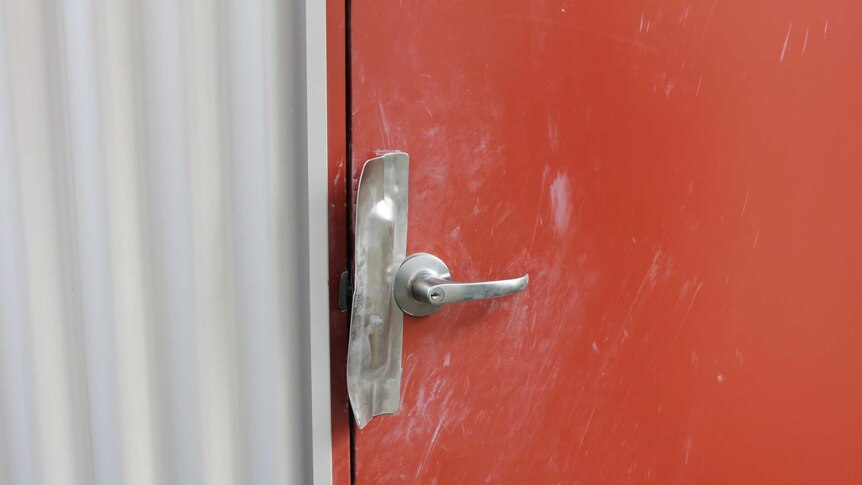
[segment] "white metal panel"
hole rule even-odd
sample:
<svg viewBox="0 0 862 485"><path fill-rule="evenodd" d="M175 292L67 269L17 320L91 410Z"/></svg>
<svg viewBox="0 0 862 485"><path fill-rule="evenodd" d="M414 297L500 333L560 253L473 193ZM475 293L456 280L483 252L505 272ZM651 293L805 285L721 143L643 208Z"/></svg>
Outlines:
<svg viewBox="0 0 862 485"><path fill-rule="evenodd" d="M185 0L0 0L0 482L18 484L131 484L329 483L330 473L326 291L326 198L324 4L312 2Z"/></svg>

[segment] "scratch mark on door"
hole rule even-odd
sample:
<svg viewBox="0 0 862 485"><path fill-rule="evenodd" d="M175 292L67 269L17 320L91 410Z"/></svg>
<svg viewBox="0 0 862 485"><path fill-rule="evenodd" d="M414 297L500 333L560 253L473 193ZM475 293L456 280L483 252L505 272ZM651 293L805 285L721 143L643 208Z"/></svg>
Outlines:
<svg viewBox="0 0 862 485"><path fill-rule="evenodd" d="M787 32L781 52L779 60L779 63L783 62L785 55L789 42L789 38L791 33L792 27L792 23L790 23Z"/></svg>

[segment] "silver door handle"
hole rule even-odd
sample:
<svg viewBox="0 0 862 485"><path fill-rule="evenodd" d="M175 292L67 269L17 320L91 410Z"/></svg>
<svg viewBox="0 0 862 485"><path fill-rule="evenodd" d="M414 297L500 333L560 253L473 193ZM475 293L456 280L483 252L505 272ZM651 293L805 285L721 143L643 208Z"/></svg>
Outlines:
<svg viewBox="0 0 862 485"><path fill-rule="evenodd" d="M427 316L446 304L493 298L511 295L526 289L529 279L528 275L512 279L485 282L461 283L452 281L449 269L442 260L433 255L425 253L417 253L407 258L401 265L396 274L394 284L394 294L396 302L403 312L413 316Z"/></svg>
<svg viewBox="0 0 862 485"><path fill-rule="evenodd" d="M367 161L361 173L357 192L351 318L347 365L347 388L357 426L363 428L375 415L396 413L400 406L401 363L403 313L422 317L434 312L444 304L505 296L525 290L529 276L508 280L473 283L451 282L449 269L440 259L430 254L420 253L406 257L409 159L406 153L394 152Z"/></svg>

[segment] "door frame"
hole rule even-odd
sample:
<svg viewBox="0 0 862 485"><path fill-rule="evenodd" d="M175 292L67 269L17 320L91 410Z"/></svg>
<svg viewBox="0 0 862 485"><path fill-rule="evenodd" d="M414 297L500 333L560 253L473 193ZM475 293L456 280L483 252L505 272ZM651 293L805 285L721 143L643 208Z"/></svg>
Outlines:
<svg viewBox="0 0 862 485"><path fill-rule="evenodd" d="M306 205L304 213L307 244L308 265L300 270L307 273L308 290L305 296L308 313L308 380L310 399L308 412L311 418L310 454L313 480L315 484L332 484L332 460L330 374L329 289L328 279L329 265L328 245L321 242L328 241L328 190L327 83L326 2L306 0L304 11L305 38L306 142Z"/></svg>

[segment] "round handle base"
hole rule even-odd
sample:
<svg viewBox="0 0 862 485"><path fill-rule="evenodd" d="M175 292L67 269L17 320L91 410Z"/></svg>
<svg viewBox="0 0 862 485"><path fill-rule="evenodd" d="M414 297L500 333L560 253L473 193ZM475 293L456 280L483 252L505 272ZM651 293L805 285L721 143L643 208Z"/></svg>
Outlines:
<svg viewBox="0 0 862 485"><path fill-rule="evenodd" d="M417 300L412 293L413 284L419 275L429 275L441 279L450 279L451 275L449 269L444 262L435 256L427 253L417 253L406 258L397 271L394 282L394 296L397 304L404 313L416 317L426 316L440 309L443 305L422 302Z"/></svg>

